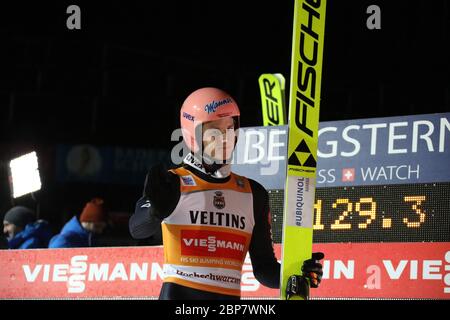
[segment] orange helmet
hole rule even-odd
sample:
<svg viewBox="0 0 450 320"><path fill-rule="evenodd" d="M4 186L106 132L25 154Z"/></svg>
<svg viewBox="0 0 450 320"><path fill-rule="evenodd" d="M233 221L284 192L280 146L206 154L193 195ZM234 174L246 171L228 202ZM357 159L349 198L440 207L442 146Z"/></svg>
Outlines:
<svg viewBox="0 0 450 320"><path fill-rule="evenodd" d="M237 104L229 94L222 90L216 88L208 87L199 89L190 94L185 100L180 111L180 119L182 132L185 143L191 151L196 152L199 150L199 141L197 141L201 136L196 137L196 128L203 123L220 119L227 117L233 117L235 121L235 129L238 129L240 112Z"/></svg>

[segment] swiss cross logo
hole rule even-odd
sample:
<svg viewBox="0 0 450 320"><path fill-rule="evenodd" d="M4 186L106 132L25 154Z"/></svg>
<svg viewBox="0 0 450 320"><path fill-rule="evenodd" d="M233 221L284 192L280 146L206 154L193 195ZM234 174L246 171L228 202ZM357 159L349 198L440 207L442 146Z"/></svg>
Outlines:
<svg viewBox="0 0 450 320"><path fill-rule="evenodd" d="M353 168L344 168L342 171L342 182L353 182L355 179L355 169Z"/></svg>

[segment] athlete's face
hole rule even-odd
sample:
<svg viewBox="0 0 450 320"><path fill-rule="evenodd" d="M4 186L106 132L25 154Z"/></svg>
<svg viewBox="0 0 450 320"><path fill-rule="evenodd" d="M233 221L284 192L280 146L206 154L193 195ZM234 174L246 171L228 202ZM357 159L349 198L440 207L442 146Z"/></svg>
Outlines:
<svg viewBox="0 0 450 320"><path fill-rule="evenodd" d="M231 159L232 153L234 149L236 136L234 128L234 123L233 118L230 117L221 119L204 123L203 126L203 140L204 154L211 158L212 160L216 160L220 162Z"/></svg>

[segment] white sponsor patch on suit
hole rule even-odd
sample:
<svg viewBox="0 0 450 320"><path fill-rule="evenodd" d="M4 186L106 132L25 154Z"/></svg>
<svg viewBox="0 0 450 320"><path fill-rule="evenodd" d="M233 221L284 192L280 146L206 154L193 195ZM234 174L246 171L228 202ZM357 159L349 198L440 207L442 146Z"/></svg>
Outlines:
<svg viewBox="0 0 450 320"><path fill-rule="evenodd" d="M289 213L287 223L287 225L292 226L311 228L313 227L313 219L310 213L313 212L314 206L315 184L315 180L309 178L293 176L288 176L288 191L289 195L288 200L288 207Z"/></svg>
<svg viewBox="0 0 450 320"><path fill-rule="evenodd" d="M141 208L147 208L151 207L151 204L149 200L145 200L147 201L142 205L141 204Z"/></svg>
<svg viewBox="0 0 450 320"><path fill-rule="evenodd" d="M191 175L186 175L188 176L181 176L182 182L184 186L196 186L196 183L194 179Z"/></svg>

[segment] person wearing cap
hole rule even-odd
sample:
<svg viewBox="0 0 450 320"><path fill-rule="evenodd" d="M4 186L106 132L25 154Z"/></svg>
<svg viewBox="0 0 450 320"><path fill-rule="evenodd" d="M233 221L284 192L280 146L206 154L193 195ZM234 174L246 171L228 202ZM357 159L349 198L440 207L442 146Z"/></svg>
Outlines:
<svg viewBox="0 0 450 320"><path fill-rule="evenodd" d="M52 236L52 231L47 221L41 220L36 220L34 212L30 209L23 206L15 206L6 213L3 220L3 232L7 239L9 249L24 249L43 248L47 248L49 241Z"/></svg>
<svg viewBox="0 0 450 320"><path fill-rule="evenodd" d="M231 171L231 159L238 137L240 112L237 103L228 93L217 88L200 88L186 98L180 111L180 122L184 141L189 150L185 157L181 166L168 170L161 165L152 166L149 171L145 180L143 194L136 204L135 213L130 217L129 224L130 233L134 239L145 239L162 230L164 251L163 282L159 298L165 300L194 299L240 299L242 270L247 251L250 255L255 277L262 285L272 288L280 288L280 265L275 257L271 234L269 196L264 187L254 180L236 174ZM304 287L318 288L323 272L320 260L324 258L323 253L317 252L304 262L297 275L291 275Z"/></svg>
<svg viewBox="0 0 450 320"><path fill-rule="evenodd" d="M64 225L60 233L54 236L50 241L49 248L65 248L88 247L95 247L95 236L101 234L107 226L107 212L104 205L104 200L99 198L94 198L86 204L79 218L76 215Z"/></svg>

